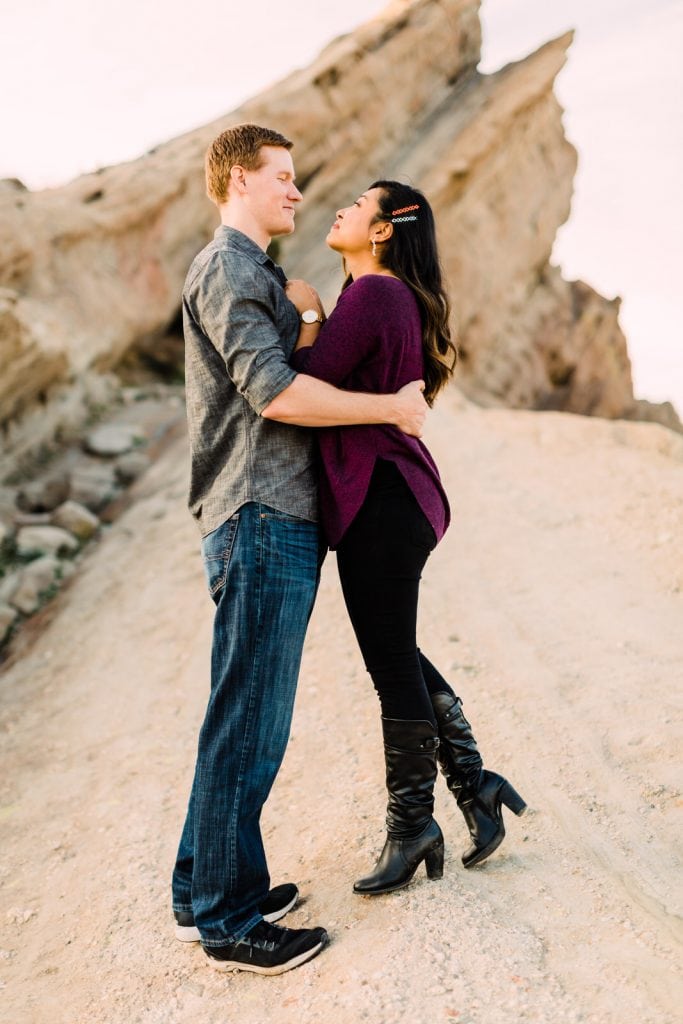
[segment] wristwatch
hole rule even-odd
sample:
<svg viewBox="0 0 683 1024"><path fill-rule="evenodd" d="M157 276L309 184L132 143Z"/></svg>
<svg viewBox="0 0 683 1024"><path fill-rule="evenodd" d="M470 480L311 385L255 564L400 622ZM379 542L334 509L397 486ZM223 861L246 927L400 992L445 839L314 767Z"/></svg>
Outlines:
<svg viewBox="0 0 683 1024"><path fill-rule="evenodd" d="M312 308L304 310L301 314L301 321L306 324L323 323L323 316L315 309Z"/></svg>

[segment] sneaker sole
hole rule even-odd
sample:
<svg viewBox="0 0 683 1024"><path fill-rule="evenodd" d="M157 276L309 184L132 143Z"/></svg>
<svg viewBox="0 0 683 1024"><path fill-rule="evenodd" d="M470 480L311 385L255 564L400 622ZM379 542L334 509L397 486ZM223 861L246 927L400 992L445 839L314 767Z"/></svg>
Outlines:
<svg viewBox="0 0 683 1024"><path fill-rule="evenodd" d="M182 926L175 924L175 936L177 940L188 943L201 941L201 937L197 926ZM295 905L298 899L298 893L285 906L264 916L264 920L270 923L274 923L286 915Z"/></svg>
<svg viewBox="0 0 683 1024"><path fill-rule="evenodd" d="M220 971L226 972L231 971L246 971L269 976L281 974L298 966L315 957L327 943L322 940L318 945L302 953L283 964L270 967L265 967L237 961L219 960L207 954L211 966Z"/></svg>
<svg viewBox="0 0 683 1024"><path fill-rule="evenodd" d="M274 911L269 914L263 915L265 921L269 923L274 923L286 915L296 905L299 894L297 893L285 906L278 910Z"/></svg>

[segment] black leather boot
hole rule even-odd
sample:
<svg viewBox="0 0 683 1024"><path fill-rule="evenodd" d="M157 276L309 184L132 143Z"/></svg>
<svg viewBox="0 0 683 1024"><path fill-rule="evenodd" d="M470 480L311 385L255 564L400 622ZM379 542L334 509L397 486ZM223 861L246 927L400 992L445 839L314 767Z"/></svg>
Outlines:
<svg viewBox="0 0 683 1024"><path fill-rule="evenodd" d="M472 842L471 846L462 855L463 865L468 868L482 862L501 844L505 834L505 827L502 814L502 803L520 817L527 807L523 799L506 779L498 774L484 769L481 773L480 780L476 791L464 786L458 795L457 802L467 824Z"/></svg>
<svg viewBox="0 0 683 1024"><path fill-rule="evenodd" d="M433 807L433 789L437 773L436 752L439 742L433 726L427 721L405 721L382 718L387 788L389 796L387 810L387 840L372 874L354 883L354 892L365 895L376 895L389 892L407 885L413 877L420 863L424 861L429 879L437 879L443 876L444 844L442 832L432 815Z"/></svg>
<svg viewBox="0 0 683 1024"><path fill-rule="evenodd" d="M438 760L449 789L454 795L468 827L472 843L462 856L464 867L471 867L487 858L501 843L505 835L505 828L501 809L502 803L520 817L526 809L526 803L505 778L495 773L485 770L469 723L463 713L460 699L445 692L436 692L431 698L437 720L439 736Z"/></svg>

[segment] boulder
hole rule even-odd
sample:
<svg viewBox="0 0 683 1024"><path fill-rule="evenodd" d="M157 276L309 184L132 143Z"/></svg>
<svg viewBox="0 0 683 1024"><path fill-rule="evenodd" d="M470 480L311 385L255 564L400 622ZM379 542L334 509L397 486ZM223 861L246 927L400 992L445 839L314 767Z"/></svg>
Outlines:
<svg viewBox="0 0 683 1024"><path fill-rule="evenodd" d="M14 521L16 527L44 525L50 525L51 521L51 513L24 512L18 511L15 516Z"/></svg>
<svg viewBox="0 0 683 1024"><path fill-rule="evenodd" d="M98 427L87 435L85 442L85 447L90 453L105 457L119 456L129 452L144 440L140 430L132 426L119 424L106 424Z"/></svg>
<svg viewBox="0 0 683 1024"><path fill-rule="evenodd" d="M70 493L71 499L85 506L93 512L97 512L117 495L118 489L115 468L112 463L100 463L92 461L78 466L72 471L70 479Z"/></svg>
<svg viewBox="0 0 683 1024"><path fill-rule="evenodd" d="M73 554L79 549L79 541L68 531L59 527L51 526L30 526L22 527L18 532L16 541L18 553L23 556L29 556L37 553L43 555L56 555L62 553L69 555Z"/></svg>
<svg viewBox="0 0 683 1024"><path fill-rule="evenodd" d="M626 414L625 418L630 419L658 423L677 431L681 431L681 421L675 408L671 402L654 403L643 399L635 401L632 409Z"/></svg>
<svg viewBox="0 0 683 1024"><path fill-rule="evenodd" d="M115 464L117 478L124 485L128 485L133 482L145 472L151 464L151 460L148 455L141 451L132 451L116 459Z"/></svg>
<svg viewBox="0 0 683 1024"><path fill-rule="evenodd" d="M25 567L22 572L19 584L11 597L11 604L23 614L28 616L35 613L62 577L62 564L59 559L51 555L47 555L36 560Z"/></svg>
<svg viewBox="0 0 683 1024"><path fill-rule="evenodd" d="M59 506L52 515L52 524L68 531L82 542L91 538L99 530L100 522L98 517L85 506L71 499Z"/></svg>
<svg viewBox="0 0 683 1024"><path fill-rule="evenodd" d="M41 513L50 512L67 499L69 492L69 480L67 474L61 474L37 479L23 485L19 490L17 497L17 505L23 511L33 513Z"/></svg>

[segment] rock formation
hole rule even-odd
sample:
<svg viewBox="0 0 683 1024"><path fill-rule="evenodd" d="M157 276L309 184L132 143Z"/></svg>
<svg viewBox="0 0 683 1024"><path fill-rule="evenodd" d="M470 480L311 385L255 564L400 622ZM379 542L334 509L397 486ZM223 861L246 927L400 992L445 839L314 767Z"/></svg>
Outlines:
<svg viewBox="0 0 683 1024"><path fill-rule="evenodd" d="M217 213L204 195L203 154L212 137L231 124L251 120L276 126L296 141L297 178L307 197L296 234L282 244L281 257L291 275L309 277L330 300L339 282L336 261L321 244L335 209L379 175L406 175L431 196L440 226L444 260L456 310L462 355L459 385L477 402L532 408L554 408L609 416L658 415L634 402L626 344L618 324L618 308L581 283L567 283L549 261L556 230L568 218L576 156L564 133L552 83L564 62L571 34L548 44L527 59L488 77L477 73L481 39L477 0L397 0L379 17L328 46L315 62L221 119L159 147L135 161L81 177L63 188L32 193L10 180L0 190L0 425L4 433L0 466L1 479L25 453L53 440L56 432L85 417L89 401L102 401L111 387L110 373L130 351L153 353L177 318L182 284L189 261L213 233Z"/></svg>

